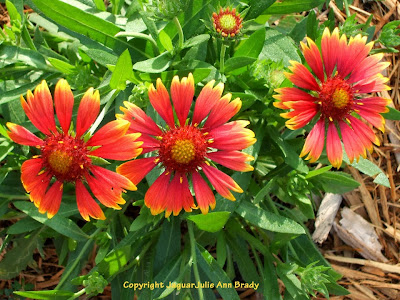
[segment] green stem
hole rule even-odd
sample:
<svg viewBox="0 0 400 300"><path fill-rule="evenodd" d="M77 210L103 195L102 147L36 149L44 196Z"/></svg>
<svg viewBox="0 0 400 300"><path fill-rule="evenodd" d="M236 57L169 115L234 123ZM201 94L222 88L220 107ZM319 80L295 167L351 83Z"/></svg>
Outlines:
<svg viewBox="0 0 400 300"><path fill-rule="evenodd" d="M6 194L0 193L0 198L12 199L21 200L26 200L30 198L26 195L18 195Z"/></svg>
<svg viewBox="0 0 400 300"><path fill-rule="evenodd" d="M155 51L159 54L159 51L158 46L155 40L149 35L143 34L144 33L132 32L120 32L116 34L115 37L122 37L120 36L127 37L131 37L144 39L148 41L152 44Z"/></svg>
<svg viewBox="0 0 400 300"><path fill-rule="evenodd" d="M224 44L221 45L220 60L220 73L223 74L224 74L224 62L226 49L226 45Z"/></svg>
<svg viewBox="0 0 400 300"><path fill-rule="evenodd" d="M346 11L346 16L349 17L351 16L349 9L349 7L348 0L344 0L343 3L344 1L345 13Z"/></svg>
<svg viewBox="0 0 400 300"><path fill-rule="evenodd" d="M200 282L200 277L197 264L196 252L196 248L195 247L196 241L194 236L193 227L193 222L189 221L187 222L190 240L191 250L191 257L193 264L194 276L197 283L199 283L199 287L198 291L199 297L200 300L204 300L204 297L202 288Z"/></svg>
<svg viewBox="0 0 400 300"><path fill-rule="evenodd" d="M100 113L96 120L93 124L89 131L91 135L92 135L102 121L105 115L119 93L121 91L119 90L115 90L113 94Z"/></svg>
<svg viewBox="0 0 400 300"><path fill-rule="evenodd" d="M179 41L178 48L181 49L183 48L184 38L183 31L180 23L178 18L175 16L173 19L174 22L177 28L178 32Z"/></svg>
<svg viewBox="0 0 400 300"><path fill-rule="evenodd" d="M86 291L85 288L75 293L69 298L67 299L70 300L71 300L79 298L79 296L83 295Z"/></svg>
<svg viewBox="0 0 400 300"><path fill-rule="evenodd" d="M92 241L91 241L94 236L98 234L101 230L101 228L98 228L90 237L85 244L82 249L78 256L74 261L69 269L65 272L64 272L62 277L55 289L60 289L65 282L71 274L76 268L81 261L83 255L87 249L90 245Z"/></svg>

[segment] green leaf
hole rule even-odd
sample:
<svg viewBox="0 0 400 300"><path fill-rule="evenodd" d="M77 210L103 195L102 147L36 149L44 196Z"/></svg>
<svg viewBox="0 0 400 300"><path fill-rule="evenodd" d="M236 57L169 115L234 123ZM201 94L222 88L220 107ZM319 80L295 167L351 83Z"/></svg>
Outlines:
<svg viewBox="0 0 400 300"><path fill-rule="evenodd" d="M225 72L228 73L232 71L248 65L253 63L256 59L257 58L249 57L244 57L240 56L242 57L232 57L225 61Z"/></svg>
<svg viewBox="0 0 400 300"><path fill-rule="evenodd" d="M87 12L65 2L58 0L52 0L51 5L50 6L48 0L31 0L32 3L47 17L53 20L57 23L71 30L86 36L118 52L122 49L130 49L135 60L148 56L146 53L135 47L123 40L115 37L115 35L122 29L111 22L96 16L92 13Z"/></svg>
<svg viewBox="0 0 400 300"><path fill-rule="evenodd" d="M182 263L182 256L179 255L168 262L155 277L153 282L160 282L164 283L165 289L160 288L156 290L152 296L152 299L155 299L164 297L171 293L175 289L167 289L166 287L169 282L173 282L177 283L181 282L183 276L182 271L180 274L179 270Z"/></svg>
<svg viewBox="0 0 400 300"><path fill-rule="evenodd" d="M388 106L389 111L385 113L382 113L382 115L385 119L392 120L400 120L400 111L396 110L395 108L389 107Z"/></svg>
<svg viewBox="0 0 400 300"><path fill-rule="evenodd" d="M316 169L309 172L305 177L307 179L309 179L315 176L319 175L328 171L331 170L332 166L326 166L319 169Z"/></svg>
<svg viewBox="0 0 400 300"><path fill-rule="evenodd" d="M261 228L274 232L286 233L291 234L297 235L305 233L304 228L293 220L264 210L258 207L247 201L242 201L238 207L236 208L236 212L250 223Z"/></svg>
<svg viewBox="0 0 400 300"><path fill-rule="evenodd" d="M132 68L132 62L130 54L127 48L121 55L118 59L117 63L113 72L110 82L110 86L112 89L116 89L121 91L126 89L126 81L133 77L134 76Z"/></svg>
<svg viewBox="0 0 400 300"><path fill-rule="evenodd" d="M50 291L46 290L47 291L18 291L12 292L15 294L20 296L29 298L33 299L50 300L57 300L70 299L74 294L74 293L70 291L60 290L54 290Z"/></svg>
<svg viewBox="0 0 400 300"><path fill-rule="evenodd" d="M342 194L353 190L359 186L359 183L352 178L349 174L342 172L333 172L329 171L314 177L311 180L317 183L320 183L325 192L335 193L338 194Z"/></svg>
<svg viewBox="0 0 400 300"><path fill-rule="evenodd" d="M17 21L21 22L21 16L18 12L16 8L12 2L8 0L5 1L6 5L7 11L10 17L11 21L12 24L16 22Z"/></svg>
<svg viewBox="0 0 400 300"><path fill-rule="evenodd" d="M49 57L48 60L52 66L54 66L56 69L65 74L72 74L76 69L74 66L68 63L58 59Z"/></svg>
<svg viewBox="0 0 400 300"><path fill-rule="evenodd" d="M311 9L324 3L326 1L324 0L283 0L279 2L276 2L263 12L263 14L286 14L306 11L311 10Z"/></svg>
<svg viewBox="0 0 400 300"><path fill-rule="evenodd" d="M46 215L39 213L36 207L32 203L19 201L13 203L15 206L17 208L25 213L35 220L39 222L48 226L61 234L76 240L79 241L86 241L90 237L80 229L76 224L76 223L69 219L63 217L57 214L52 218L48 219Z"/></svg>
<svg viewBox="0 0 400 300"><path fill-rule="evenodd" d="M93 0L93 1L95 4L97 9L98 9L102 11L106 11L106 8L103 0Z"/></svg>
<svg viewBox="0 0 400 300"><path fill-rule="evenodd" d="M264 278L264 290L263 294L266 300L267 299L280 299L280 296L278 280L274 263L274 258L270 252L268 252L264 254L264 270L263 274Z"/></svg>
<svg viewBox="0 0 400 300"><path fill-rule="evenodd" d="M11 250L6 253L4 258L0 262L0 279L4 280L8 280L18 275L21 271L25 269L27 265L32 259L33 252L37 245L37 239L39 234L39 230L37 232L27 237L18 240L18 247L14 246Z"/></svg>
<svg viewBox="0 0 400 300"><path fill-rule="evenodd" d="M245 17L245 19L254 19L258 17L259 15L263 14L264 11L273 4L276 0L266 0L262 1L258 0L251 0L249 3L250 8Z"/></svg>
<svg viewBox="0 0 400 300"><path fill-rule="evenodd" d="M159 34L159 38L160 42L165 49L170 52L171 52L175 49L174 48L172 44L172 41L168 34L163 30L161 30Z"/></svg>
<svg viewBox="0 0 400 300"><path fill-rule="evenodd" d="M294 273L293 268L291 264L279 263L278 262L276 270L279 277L283 282L285 286L287 292L294 298L291 299L302 300L307 300L308 298L306 292L303 290L302 285L300 281Z"/></svg>
<svg viewBox="0 0 400 300"><path fill-rule="evenodd" d="M130 258L131 251L131 247L130 245L118 249L114 249L97 265L98 269L98 272L102 274L105 278L108 278L119 272L123 266L124 267L127 264Z"/></svg>
<svg viewBox="0 0 400 300"><path fill-rule="evenodd" d="M199 266L208 277L215 285L215 287L223 299L238 300L240 299L236 291L232 286L232 282L231 281L225 272L218 264L209 252L197 243L196 248L196 252L197 262Z"/></svg>
<svg viewBox="0 0 400 300"><path fill-rule="evenodd" d="M8 234L19 234L29 232L38 229L38 228L43 226L42 224L38 222L31 218L23 218L9 227L7 231Z"/></svg>
<svg viewBox="0 0 400 300"><path fill-rule="evenodd" d="M209 40L210 39L210 35L208 34L201 34L189 39L188 40L184 42L182 49L189 48L196 46L204 42Z"/></svg>
<svg viewBox="0 0 400 300"><path fill-rule="evenodd" d="M293 40L285 35L276 30L271 28L267 28L266 30L264 46L263 45L262 51L259 57L260 60L265 59L269 59L276 62L283 61L284 66L288 66L290 60L301 61L301 59L297 52L298 48L294 44Z"/></svg>
<svg viewBox="0 0 400 300"><path fill-rule="evenodd" d="M375 178L373 182L376 184L380 184L382 185L391 188L390 183L387 176L383 173L379 173L381 174L378 174L376 178Z"/></svg>
<svg viewBox="0 0 400 300"><path fill-rule="evenodd" d="M41 54L36 51L31 50L9 45L0 45L0 67L13 63L17 62L21 62L27 65L32 66L38 69L45 70L49 70L49 67L47 66L45 58Z"/></svg>
<svg viewBox="0 0 400 300"><path fill-rule="evenodd" d="M161 79L165 86L172 82L173 77L177 75L181 78L187 76L189 72L192 72L192 74L194 78L195 84L202 81L205 78L210 74L211 70L212 69L204 68L197 68L199 69L189 70L180 70L166 71L159 73L155 73L151 74L147 73L140 73L139 75L140 77L143 81L154 82L159 78Z"/></svg>
<svg viewBox="0 0 400 300"><path fill-rule="evenodd" d="M216 232L222 229L226 223L229 218L230 214L230 212L222 211L218 211L220 212L211 212L205 215L201 214L193 215L189 215L187 218L195 223L199 229L209 232Z"/></svg>
<svg viewBox="0 0 400 300"><path fill-rule="evenodd" d="M171 58L169 52L166 52L156 57L146 60L138 62L133 65L133 69L143 72L148 73L159 73L166 70L171 64L172 63Z"/></svg>
<svg viewBox="0 0 400 300"><path fill-rule="evenodd" d="M242 43L240 44L239 48L235 51L234 56L235 57L248 57L257 58L262 50L264 45L265 36L266 32L264 28L263 28L256 31L252 34L251 34L249 38Z"/></svg>

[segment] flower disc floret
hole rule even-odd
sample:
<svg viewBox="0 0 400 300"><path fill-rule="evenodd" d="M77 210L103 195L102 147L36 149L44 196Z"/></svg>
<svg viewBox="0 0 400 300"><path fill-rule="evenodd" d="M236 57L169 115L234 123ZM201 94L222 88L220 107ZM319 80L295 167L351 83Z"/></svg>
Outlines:
<svg viewBox="0 0 400 300"><path fill-rule="evenodd" d="M366 157L366 149L372 152L373 144L379 145L379 141L372 129L361 120L363 119L383 132L385 121L381 114L388 111L387 106L392 100L380 97L371 97L366 94L384 91L390 89L385 83L389 80L380 73L391 63L381 62L383 54L368 55L374 42L366 44L367 38L360 35L349 39L344 35L340 36L338 27L331 33L327 27L323 33L320 50L312 39L307 38L308 45L301 43L305 59L311 71L305 66L298 62L291 61L290 72L285 74L295 87L277 89L278 94L274 96L278 101L273 104L278 108L290 110L280 115L287 119L286 126L293 130L301 128L316 119L317 121L307 138L300 156L304 156L312 162L318 160L326 144L327 157L333 166L339 168L343 158L341 139L350 162L362 156Z"/></svg>
<svg viewBox="0 0 400 300"><path fill-rule="evenodd" d="M33 92L27 91L27 102L21 95L21 104L26 114L33 124L37 128L46 136L41 139L20 125L7 123L9 137L15 142L24 145L32 146L39 149L39 154L23 163L21 169L21 181L30 198L39 209L40 214L46 212L49 218L53 217L59 210L63 191L64 183L69 182L75 184L77 205L80 213L85 220L89 221L90 217L103 220L105 217L100 207L93 198L86 186L88 186L93 195L105 206L120 209L119 204L125 203L122 197L122 191L136 189L132 182L118 174L93 164L91 157L98 157L106 159L121 160L132 159L141 153L142 149L138 147L143 143L136 141L140 134L126 134L130 123L124 120L108 122L92 136L84 139L85 134L98 116L100 107L100 100L99 93L91 88L85 93L79 105L76 126L76 134L70 131L74 100L72 92L67 82L62 79L56 85L54 96L54 103L46 82L44 80ZM54 106L60 127L57 129L54 113Z"/></svg>
<svg viewBox="0 0 400 300"><path fill-rule="evenodd" d="M238 13L237 13L235 8L231 10L228 6L225 10L221 7L218 14L214 12L212 16L212 20L215 30L219 33L224 37L233 37L239 33L242 27L242 19Z"/></svg>
<svg viewBox="0 0 400 300"><path fill-rule="evenodd" d="M247 162L253 160L253 157L240 151L255 143L254 133L250 129L244 128L250 123L246 121L239 121L227 122L241 109L241 102L238 98L231 101L231 93L222 97L223 83L214 86L215 81L209 82L202 90L196 100L191 118L188 119L193 102L194 92L194 80L192 74L180 80L177 75L172 79L171 90L172 106L169 93L159 78L155 88L152 84L149 89L149 97L151 104L168 125L163 128L159 126L136 105L128 102L124 103L125 107L121 107L123 114L116 117L121 120L128 120L131 124L128 132L138 132L142 134L139 140L143 141L143 152L148 153L146 157L127 162L117 168L117 172L125 176L135 184L139 183L152 169L159 165L164 171L154 182L146 193L145 198L145 205L149 207L152 214L158 214L164 211L167 218L170 214L178 215L181 210L190 211L198 206L204 214L215 207L215 197L209 185L210 183L220 195L231 200L235 200L234 196L231 191L239 193L243 191L233 179L212 165L213 162L237 171L249 171L253 169ZM195 205L190 185L196 197L197 205ZM209 183L204 179L202 173L208 179Z"/></svg>

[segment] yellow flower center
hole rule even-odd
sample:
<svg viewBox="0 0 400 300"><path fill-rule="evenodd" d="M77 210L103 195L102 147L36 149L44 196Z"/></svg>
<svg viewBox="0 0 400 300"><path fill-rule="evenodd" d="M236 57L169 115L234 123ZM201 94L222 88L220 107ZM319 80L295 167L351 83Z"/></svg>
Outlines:
<svg viewBox="0 0 400 300"><path fill-rule="evenodd" d="M335 107L341 109L347 106L350 100L350 97L347 91L339 88L335 90L332 96L332 102Z"/></svg>
<svg viewBox="0 0 400 300"><path fill-rule="evenodd" d="M177 140L175 144L172 148L171 151L171 155L174 160L179 163L183 164L187 164L194 159L195 155L195 148L193 142L190 140L186 139L184 140Z"/></svg>
<svg viewBox="0 0 400 300"><path fill-rule="evenodd" d="M234 17L230 14L224 14L220 19L220 24L222 29L228 31L232 30L234 29L236 25L236 21L235 17Z"/></svg>
<svg viewBox="0 0 400 300"><path fill-rule="evenodd" d="M56 172L62 174L66 174L69 170L72 163L73 159L69 154L63 151L57 150L50 154L48 158L48 162L52 169Z"/></svg>

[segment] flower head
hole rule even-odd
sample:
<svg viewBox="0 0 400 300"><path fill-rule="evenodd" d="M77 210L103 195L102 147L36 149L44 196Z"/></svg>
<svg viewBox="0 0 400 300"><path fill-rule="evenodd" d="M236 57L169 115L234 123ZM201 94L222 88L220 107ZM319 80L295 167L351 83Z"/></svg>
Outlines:
<svg viewBox="0 0 400 300"><path fill-rule="evenodd" d="M178 76L174 77L171 86L172 105L168 91L159 78L155 88L152 84L149 89L149 98L152 105L166 123L165 128L160 127L135 104L125 102L125 107L121 107L124 115L117 115L118 119L130 121L131 125L128 132L139 132L143 135L137 140L143 141L143 152L152 154L151 156L126 162L117 168L117 172L125 176L136 185L157 165L165 169L148 190L145 196L145 203L151 210L151 214L158 214L164 211L167 218L171 213L178 215L181 210L190 211L195 207L194 200L189 187L191 181L198 206L203 213L207 213L210 207L215 208L215 197L210 187L201 174L201 170L220 195L231 200L236 200L230 191L241 192L243 191L233 179L212 165L213 161L233 170L242 171L249 171L253 168L245 162L253 160L251 156L240 151L255 143L254 133L249 129L244 128L250 123L246 121L237 121L227 122L241 109L241 100L237 98L231 101L231 94L227 94L221 97L223 90L223 83L218 84L214 87L215 81L211 81L202 89L195 103L191 121L186 121L193 103L194 89L194 82L192 74L179 80Z"/></svg>
<svg viewBox="0 0 400 300"><path fill-rule="evenodd" d="M286 123L287 127L294 130L303 127L315 118L319 119L309 134L300 156L308 155L306 159L315 162L320 156L323 150L326 136L326 152L329 160L333 166L339 168L342 162L342 149L340 135L347 155L351 163L360 156L366 157L366 149L372 151L373 147L372 143L379 145L379 141L372 129L365 124L359 117L365 120L380 130L384 132L384 118L379 114L387 111L386 105L392 100L379 97L369 97L368 93L383 91L389 89L385 83L389 80L380 74L390 63L381 62L383 54L368 55L374 43L366 43L366 37L357 36L347 41L345 34L340 37L337 27L332 33L326 28L323 34L321 44L321 52L311 39L307 38L308 46L301 42L305 59L311 69L311 73L306 67L300 63L292 61L291 72L284 75L297 87L282 88L275 90L280 94L273 96L280 101L274 103L275 107L291 110L280 115L289 119Z"/></svg>
<svg viewBox="0 0 400 300"><path fill-rule="evenodd" d="M89 217L100 219L105 218L101 209L85 186L86 184L95 196L104 206L120 209L119 203L124 205L125 201L122 197L122 191L137 189L133 183L119 174L93 164L92 157L116 160L126 160L134 158L141 153L142 149L138 147L143 143L136 141L140 134L126 134L130 125L128 121L120 120L109 122L88 139L83 136L98 116L100 108L100 99L99 92L90 88L84 95L79 105L75 133L70 130L74 98L67 81L61 79L56 86L54 96L55 109L60 127L56 126L52 97L45 81L38 85L33 93L28 90L27 95L27 102L21 95L21 104L26 114L34 126L44 134L45 138L41 139L22 126L8 122L9 136L16 143L36 147L40 153L22 164L21 171L21 180L25 189L29 194L30 198L39 209L42 214L46 212L49 218L53 217L59 209L65 182L75 183L77 205L81 215L84 219L89 221Z"/></svg>
<svg viewBox="0 0 400 300"><path fill-rule="evenodd" d="M242 26L242 19L239 13L237 13L235 8L231 10L228 6L224 11L221 6L219 13L213 13L212 18L213 25L216 31L224 37L233 37L239 33Z"/></svg>

